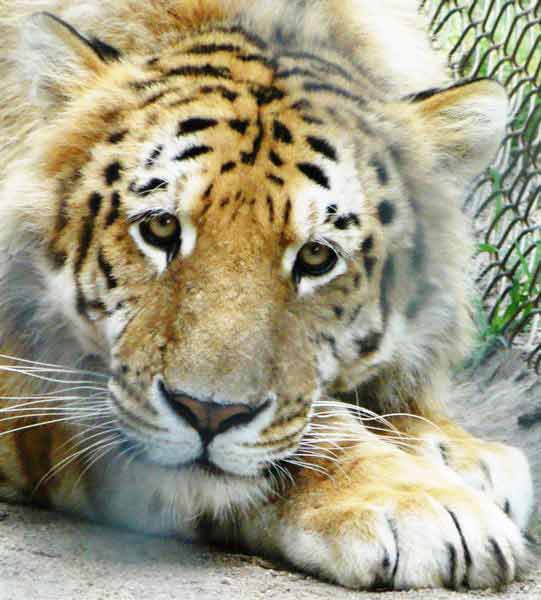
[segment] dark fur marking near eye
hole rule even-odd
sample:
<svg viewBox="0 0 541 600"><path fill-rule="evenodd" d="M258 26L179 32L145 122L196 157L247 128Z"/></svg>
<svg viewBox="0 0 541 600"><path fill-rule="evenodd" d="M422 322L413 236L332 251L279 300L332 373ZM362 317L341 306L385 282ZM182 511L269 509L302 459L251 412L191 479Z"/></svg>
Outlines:
<svg viewBox="0 0 541 600"><path fill-rule="evenodd" d="M241 153L241 159L244 164L254 165L256 161L260 151L264 135L264 130L263 125L261 120L261 116L258 116L257 124L257 128L258 132L254 141L252 150L250 153L244 152Z"/></svg>
<svg viewBox="0 0 541 600"><path fill-rule="evenodd" d="M307 141L313 151L318 153L335 162L338 160L337 153L334 147L328 142L322 138L312 136L308 136Z"/></svg>
<svg viewBox="0 0 541 600"><path fill-rule="evenodd" d="M335 315L338 319L341 319L344 313L344 308L341 306L335 305L337 306L333 306L333 311Z"/></svg>
<svg viewBox="0 0 541 600"><path fill-rule="evenodd" d="M191 134L205 130L215 127L219 123L214 119L194 117L180 122L178 127L177 134L179 136Z"/></svg>
<svg viewBox="0 0 541 600"><path fill-rule="evenodd" d="M222 165L221 170L221 174L226 173L231 171L235 169L237 165L235 162L231 161Z"/></svg>
<svg viewBox="0 0 541 600"><path fill-rule="evenodd" d="M233 103L239 96L239 94L229 89L224 86L220 85L221 86L206 86L202 87L200 91L205 95L214 93L218 93L225 99Z"/></svg>
<svg viewBox="0 0 541 600"><path fill-rule="evenodd" d="M125 137L127 135L128 131L127 129L124 130L115 132L109 136L108 141L112 144L117 144L121 142Z"/></svg>
<svg viewBox="0 0 541 600"><path fill-rule="evenodd" d="M116 279L113 275L113 269L110 263L106 259L101 248L98 254L98 264L102 272L106 279L108 289L113 289L117 287L118 283Z"/></svg>
<svg viewBox="0 0 541 600"><path fill-rule="evenodd" d="M279 167L283 166L284 162L280 156L273 150L271 149L269 153L269 158L272 163L276 166Z"/></svg>
<svg viewBox="0 0 541 600"><path fill-rule="evenodd" d="M340 230L346 230L353 225L360 226L360 221L357 215L353 213L349 213L349 214L338 217L333 223L336 228Z"/></svg>
<svg viewBox="0 0 541 600"><path fill-rule="evenodd" d="M375 352L379 349L383 336L381 332L372 332L364 338L355 339L355 343L357 347L358 355L361 356Z"/></svg>
<svg viewBox="0 0 541 600"><path fill-rule="evenodd" d="M86 309L89 310L96 311L104 313L108 313L106 305L101 301L99 300L92 300L94 301L90 301L86 302Z"/></svg>
<svg viewBox="0 0 541 600"><path fill-rule="evenodd" d="M328 177L320 167L314 164L310 163L298 163L297 168L306 176L317 184L326 189L330 189L330 183Z"/></svg>
<svg viewBox="0 0 541 600"><path fill-rule="evenodd" d="M278 120L274 120L273 125L273 136L275 140L287 144L293 144L293 137L288 127Z"/></svg>
<svg viewBox="0 0 541 600"><path fill-rule="evenodd" d="M208 64L201 66L189 65L177 67L172 69L167 72L167 76L173 76L194 77L198 76L211 77L219 79L225 79L232 80L232 75L230 69L226 67L216 67L210 64Z"/></svg>
<svg viewBox="0 0 541 600"><path fill-rule="evenodd" d="M336 340L333 336L326 334L321 334L321 339L329 345L331 349L332 353L334 357L335 358L339 360L339 356L337 348Z"/></svg>
<svg viewBox="0 0 541 600"><path fill-rule="evenodd" d="M308 115L302 115L302 119L305 123L309 124L324 125L324 121L321 119Z"/></svg>
<svg viewBox="0 0 541 600"><path fill-rule="evenodd" d="M151 193L158 191L163 191L167 189L169 184L167 181L160 178L153 178L143 186L137 187L134 182L130 186L130 190L140 196L145 196Z"/></svg>
<svg viewBox="0 0 541 600"><path fill-rule="evenodd" d="M331 204L326 207L326 212L329 216L336 215L338 208L337 204Z"/></svg>
<svg viewBox="0 0 541 600"><path fill-rule="evenodd" d="M204 198L209 198L213 190L214 185L212 184L210 184L205 191L203 195Z"/></svg>
<svg viewBox="0 0 541 600"><path fill-rule="evenodd" d="M285 96L285 92L273 86L253 86L250 91L252 95L256 100L258 106L264 106L276 101L283 99Z"/></svg>
<svg viewBox="0 0 541 600"><path fill-rule="evenodd" d="M121 175L122 167L119 161L115 161L107 166L104 173L104 177L107 185L111 186L115 183L121 179Z"/></svg>
<svg viewBox="0 0 541 600"><path fill-rule="evenodd" d="M390 309L389 296L395 281L395 264L394 259L391 255L385 262L380 283L380 300L382 312L383 322L386 323L389 315Z"/></svg>
<svg viewBox="0 0 541 600"><path fill-rule="evenodd" d="M389 182L389 175L386 167L382 161L376 156L373 156L370 162L370 166L374 169L377 175L379 183L384 186Z"/></svg>
<svg viewBox="0 0 541 600"><path fill-rule="evenodd" d="M279 187L283 187L285 183L284 179L274 174L270 173L269 172L266 176L271 182L279 186Z"/></svg>
<svg viewBox="0 0 541 600"><path fill-rule="evenodd" d="M213 148L209 146L206 145L194 146L187 149L182 152L172 159L179 162L196 158L203 155L208 154L213 152Z"/></svg>
<svg viewBox="0 0 541 600"><path fill-rule="evenodd" d="M356 273L353 281L355 289L359 289L361 284L361 277L360 273Z"/></svg>
<svg viewBox="0 0 541 600"><path fill-rule="evenodd" d="M93 192L88 201L89 215L84 219L79 241L79 249L77 258L75 263L74 270L76 274L80 272L88 253L89 248L92 240L94 229L95 220L98 215L101 208L103 198L98 192Z"/></svg>
<svg viewBox="0 0 541 600"><path fill-rule="evenodd" d="M360 106L364 106L367 104L365 99L344 89L330 84L316 83L308 82L303 85L303 89L308 92L323 92L327 93L350 100Z"/></svg>
<svg viewBox="0 0 541 600"><path fill-rule="evenodd" d="M49 257L52 263L54 269L61 269L66 264L68 256L64 251L52 248L49 248Z"/></svg>
<svg viewBox="0 0 541 600"><path fill-rule="evenodd" d="M268 195L266 200L269 213L269 219L271 223L273 223L275 219L275 214L274 203L273 198L269 195Z"/></svg>
<svg viewBox="0 0 541 600"><path fill-rule="evenodd" d="M113 192L111 199L111 208L106 218L105 225L106 228L110 227L117 219L119 215L120 200L120 196L118 192Z"/></svg>
<svg viewBox="0 0 541 600"><path fill-rule="evenodd" d="M155 163L160 157L162 153L164 148L163 145L158 145L152 152L145 162L145 167L149 168L153 167Z"/></svg>
<svg viewBox="0 0 541 600"><path fill-rule="evenodd" d="M241 47L237 45L227 43L223 44L209 43L211 44L198 44L193 46L186 51L187 54L208 55L223 52L241 52Z"/></svg>
<svg viewBox="0 0 541 600"><path fill-rule="evenodd" d="M363 259L364 264L367 275L369 278L373 275L374 268L377 263L377 258L368 256L365 256Z"/></svg>
<svg viewBox="0 0 541 600"><path fill-rule="evenodd" d="M288 224L289 222L292 208L292 204L290 198L288 198L284 210L284 214L283 218L284 226Z"/></svg>
<svg viewBox="0 0 541 600"><path fill-rule="evenodd" d="M383 200L378 206L378 217L382 225L386 225L390 224L394 220L395 214L395 207L391 202L387 200Z"/></svg>
<svg viewBox="0 0 541 600"><path fill-rule="evenodd" d="M249 120L245 120L233 119L228 122L229 126L235 131L243 135L245 134L249 126L250 122Z"/></svg>
<svg viewBox="0 0 541 600"><path fill-rule="evenodd" d="M374 244L374 239L372 235L368 236L363 242L361 246L361 250L363 253L367 253L373 250Z"/></svg>
<svg viewBox="0 0 541 600"><path fill-rule="evenodd" d="M304 98L297 101L293 104L291 106L292 109L299 111L311 110L313 106L311 102L308 99Z"/></svg>

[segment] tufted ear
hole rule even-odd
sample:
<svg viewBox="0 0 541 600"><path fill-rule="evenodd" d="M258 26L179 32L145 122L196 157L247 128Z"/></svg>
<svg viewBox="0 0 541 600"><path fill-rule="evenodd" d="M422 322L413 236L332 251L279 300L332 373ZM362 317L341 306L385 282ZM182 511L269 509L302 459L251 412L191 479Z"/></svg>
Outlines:
<svg viewBox="0 0 541 600"><path fill-rule="evenodd" d="M494 157L505 133L508 114L508 102L506 92L502 86L492 80L481 80L470 83L458 84L443 90L431 90L406 98L409 102L413 103L417 118L421 119L424 135L430 140L437 168L462 179L471 179L483 171Z"/></svg>
<svg viewBox="0 0 541 600"><path fill-rule="evenodd" d="M29 86L32 100L46 110L57 106L69 98L103 70L107 61L119 58L120 54L116 49L95 38L87 38L70 25L50 13L42 12L31 16L22 27L18 52L18 61L22 74Z"/></svg>

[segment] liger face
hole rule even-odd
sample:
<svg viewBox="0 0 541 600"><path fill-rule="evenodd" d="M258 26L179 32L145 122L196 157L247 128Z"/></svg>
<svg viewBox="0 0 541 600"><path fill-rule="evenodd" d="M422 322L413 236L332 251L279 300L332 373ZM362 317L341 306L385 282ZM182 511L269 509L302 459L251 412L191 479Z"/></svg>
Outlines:
<svg viewBox="0 0 541 600"><path fill-rule="evenodd" d="M83 345L101 354L109 364L111 401L124 436L143 448L142 459L173 468L197 465L212 472L254 477L274 462L295 453L310 426L311 416L320 394L347 369L371 375L389 352L385 337L389 325L384 287L393 270L386 258L391 237L408 232L409 220L402 184L394 168L393 153L374 131L374 120L362 97L360 74L349 75L334 63L304 55L274 55L237 32L200 36L159 57L146 57L135 64L115 64L92 92L76 100L66 114L64 130L57 132L56 150L48 155L48 167L55 179L57 215L48 237L50 293L77 326Z"/></svg>

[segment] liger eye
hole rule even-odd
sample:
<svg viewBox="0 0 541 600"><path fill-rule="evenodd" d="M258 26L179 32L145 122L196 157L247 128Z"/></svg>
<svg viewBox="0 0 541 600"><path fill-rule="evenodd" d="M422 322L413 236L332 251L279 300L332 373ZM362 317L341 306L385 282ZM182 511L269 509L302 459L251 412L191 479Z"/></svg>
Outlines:
<svg viewBox="0 0 541 600"><path fill-rule="evenodd" d="M312 242L304 245L298 253L294 269L295 278L300 278L304 276L310 276L315 277L324 275L330 272L336 265L338 261L338 256L332 248L326 245Z"/></svg>
<svg viewBox="0 0 541 600"><path fill-rule="evenodd" d="M181 241L181 228L178 219L172 215L167 213L163 213L148 218L141 222L139 226L141 235L144 241L167 252L168 258L172 258L178 252Z"/></svg>

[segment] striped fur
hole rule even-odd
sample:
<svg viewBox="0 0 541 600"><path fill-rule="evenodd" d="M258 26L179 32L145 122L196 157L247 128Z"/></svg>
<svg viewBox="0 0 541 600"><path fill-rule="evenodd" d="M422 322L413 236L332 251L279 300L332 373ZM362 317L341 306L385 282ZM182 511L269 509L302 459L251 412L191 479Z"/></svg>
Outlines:
<svg viewBox="0 0 541 600"><path fill-rule="evenodd" d="M354 588L436 586L485 587L514 580L526 562L521 534L531 511L531 482L524 456L513 448L475 439L445 416L443 404L454 399L448 371L467 349L469 333L467 228L458 206L466 184L490 160L503 134L507 106L504 92L488 81L450 87L441 59L431 48L412 1L325 0L264 2L257 0L56 1L8 2L0 9L0 33L10 49L0 59L3 88L0 92L0 266L5 291L0 303L0 412L0 495L6 499L35 502L140 530L200 538L210 529L220 541L233 538L255 552L278 556L305 570ZM244 411L216 433L196 432L202 402L223 414ZM154 220L178 224L173 243L163 249L149 231ZM312 248L333 260L322 273L303 270L301 256ZM424 523L439 532L423 550Z"/></svg>

